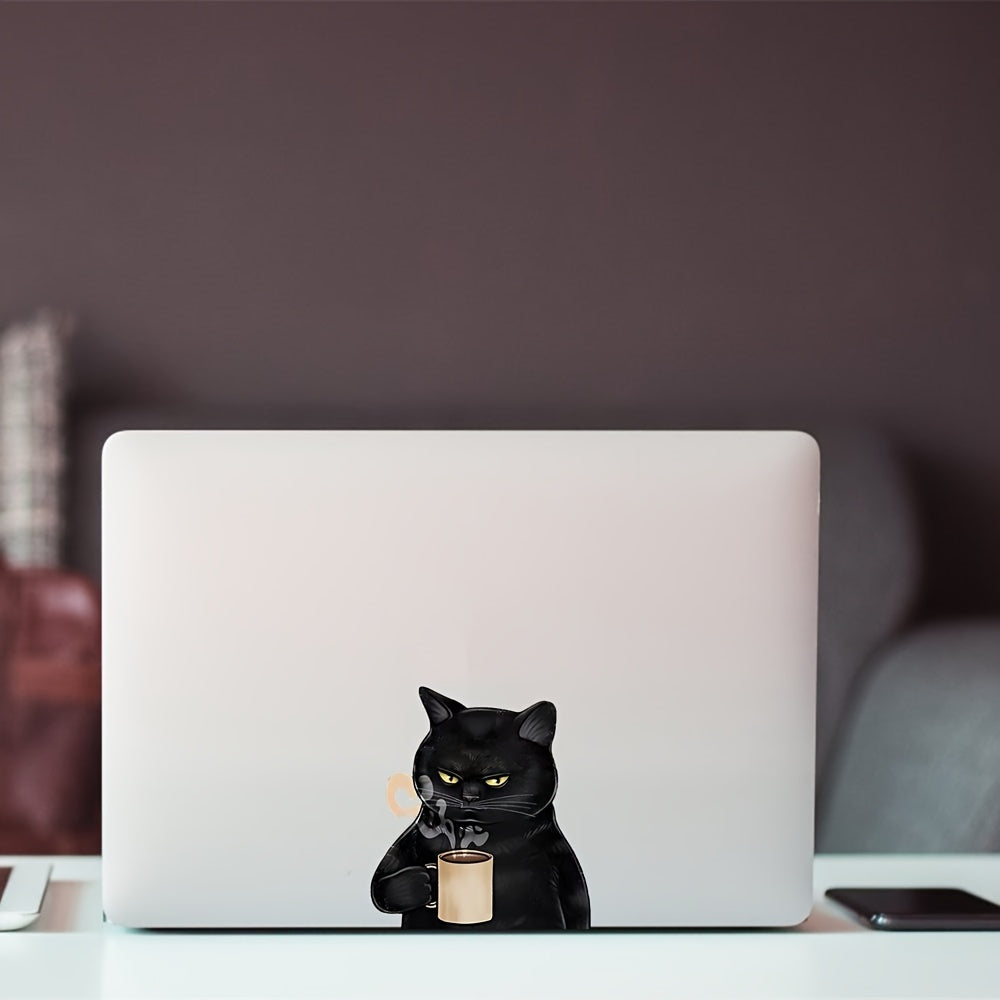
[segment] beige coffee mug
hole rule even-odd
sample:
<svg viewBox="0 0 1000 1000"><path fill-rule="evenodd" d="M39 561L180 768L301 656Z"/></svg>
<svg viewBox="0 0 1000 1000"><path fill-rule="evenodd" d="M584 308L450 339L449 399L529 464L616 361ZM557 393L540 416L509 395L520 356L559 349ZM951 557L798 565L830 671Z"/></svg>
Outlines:
<svg viewBox="0 0 1000 1000"><path fill-rule="evenodd" d="M437 863L426 864L427 868L438 868L438 886L437 901L427 904L428 908L437 908L439 920L457 924L474 924L492 920L493 884L493 855L478 850L456 849L439 854Z"/></svg>

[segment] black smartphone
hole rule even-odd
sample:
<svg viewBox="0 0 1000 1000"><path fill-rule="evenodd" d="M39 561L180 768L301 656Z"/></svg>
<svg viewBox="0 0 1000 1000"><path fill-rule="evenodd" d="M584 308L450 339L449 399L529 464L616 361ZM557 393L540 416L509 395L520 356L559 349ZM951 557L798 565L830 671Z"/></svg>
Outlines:
<svg viewBox="0 0 1000 1000"><path fill-rule="evenodd" d="M1000 929L1000 906L962 890L950 888L904 888L880 889L858 888L833 888L826 891L827 896L855 913L870 927L885 930L977 930Z"/></svg>

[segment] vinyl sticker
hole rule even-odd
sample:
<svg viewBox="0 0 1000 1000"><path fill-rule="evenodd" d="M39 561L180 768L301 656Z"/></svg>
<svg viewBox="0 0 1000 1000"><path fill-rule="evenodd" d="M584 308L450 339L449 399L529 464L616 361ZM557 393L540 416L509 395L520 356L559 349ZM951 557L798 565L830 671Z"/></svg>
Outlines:
<svg viewBox="0 0 1000 1000"><path fill-rule="evenodd" d="M375 906L383 912L400 914L402 929L511 930L589 929L590 903L586 882L576 855L557 824L553 804L557 788L557 773L552 751L557 712L553 703L541 700L520 712L494 708L471 708L422 686L418 691L431 727L416 751L412 782L418 798L416 818L388 851L374 873L370 892ZM399 811L403 789L395 787L389 791L391 807Z"/></svg>

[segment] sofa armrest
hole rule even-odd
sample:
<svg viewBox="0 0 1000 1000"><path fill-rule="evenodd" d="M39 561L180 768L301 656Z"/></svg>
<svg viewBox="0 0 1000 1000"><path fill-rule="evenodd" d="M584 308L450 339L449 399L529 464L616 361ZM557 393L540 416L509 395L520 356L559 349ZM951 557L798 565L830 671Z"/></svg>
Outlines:
<svg viewBox="0 0 1000 1000"><path fill-rule="evenodd" d="M29 569L14 571L18 591L16 625L10 652L9 678L10 694L17 701L98 704L100 699L101 675L100 597L96 586L83 575L55 569Z"/></svg>
<svg viewBox="0 0 1000 1000"><path fill-rule="evenodd" d="M100 668L101 654L100 603L97 588L83 576L55 569L3 569L5 621L4 662L0 663L0 780L0 820L56 843L95 824L100 792Z"/></svg>
<svg viewBox="0 0 1000 1000"><path fill-rule="evenodd" d="M825 795L818 805L817 847L819 851L927 852L1000 851L1000 620L940 624L911 632L892 644L870 662L834 755Z"/></svg>

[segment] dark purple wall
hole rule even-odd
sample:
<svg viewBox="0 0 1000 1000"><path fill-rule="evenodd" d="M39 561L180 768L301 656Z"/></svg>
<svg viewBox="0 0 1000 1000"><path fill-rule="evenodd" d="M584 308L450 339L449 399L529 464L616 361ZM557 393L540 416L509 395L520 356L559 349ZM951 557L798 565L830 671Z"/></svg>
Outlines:
<svg viewBox="0 0 1000 1000"><path fill-rule="evenodd" d="M0 4L0 319L49 301L77 308L85 324L76 346L76 399L82 409L111 403L328 410L362 423L664 425L749 411L796 423L819 416L878 422L908 449L919 475L932 546L930 605L935 611L1000 609L1000 6L990 4L306 5Z"/></svg>

